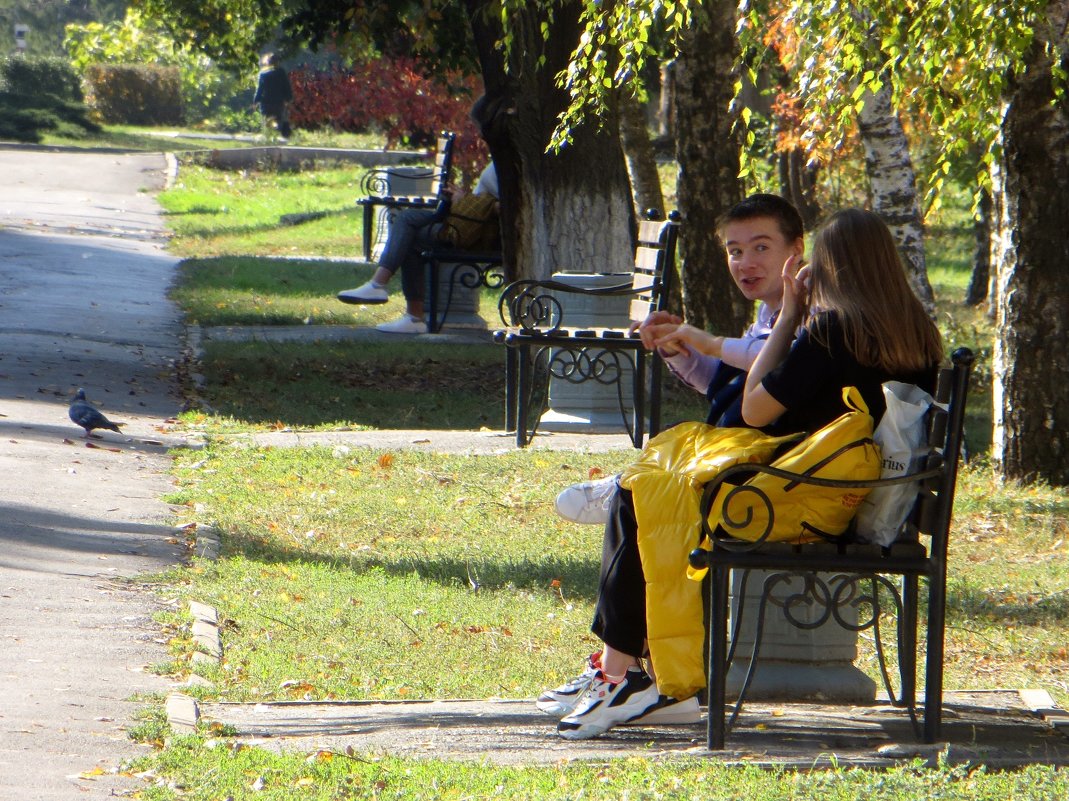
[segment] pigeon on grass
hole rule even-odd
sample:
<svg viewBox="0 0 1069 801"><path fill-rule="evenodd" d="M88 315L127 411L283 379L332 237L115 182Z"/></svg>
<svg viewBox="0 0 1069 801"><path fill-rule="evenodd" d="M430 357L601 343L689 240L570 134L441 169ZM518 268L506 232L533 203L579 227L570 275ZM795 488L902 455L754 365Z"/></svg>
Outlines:
<svg viewBox="0 0 1069 801"><path fill-rule="evenodd" d="M121 433L120 426L124 423L116 423L111 421L87 401L84 389L79 388L69 408L69 417L75 423L85 429L85 436L89 437L94 429L105 429Z"/></svg>

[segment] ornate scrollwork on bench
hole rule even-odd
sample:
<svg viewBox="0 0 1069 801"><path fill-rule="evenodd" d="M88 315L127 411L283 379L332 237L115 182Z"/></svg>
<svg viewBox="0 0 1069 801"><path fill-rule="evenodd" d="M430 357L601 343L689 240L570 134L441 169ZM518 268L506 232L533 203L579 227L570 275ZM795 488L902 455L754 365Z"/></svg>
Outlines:
<svg viewBox="0 0 1069 801"><path fill-rule="evenodd" d="M454 305L454 294L457 289L463 290L470 297L471 313L474 314L476 305L474 295L480 288L499 289L505 284L505 273L501 252L482 252L458 251L448 247L423 251L422 256L426 267L428 287L427 298L428 324L431 332L440 331ZM443 286L445 290L444 303L442 296Z"/></svg>
<svg viewBox="0 0 1069 801"><path fill-rule="evenodd" d="M660 430L660 384L662 367L658 357L645 351L637 334L631 334L627 328L591 327L587 321L568 323L569 304L579 304L588 314L590 298L622 298L627 302L630 321L639 323L652 311L665 308L675 269L675 250L680 216L673 212L667 220L658 220L654 214L640 224L634 272L607 286L583 287L556 280L518 279L504 288L497 307L504 327L495 332L495 341L506 346L506 429L516 431L517 445L525 446L536 433L539 419L548 406L550 383L557 380L579 385L587 380L600 385L615 384L623 424L636 448L641 447L647 427L652 436ZM646 390L648 364L651 377L648 410ZM627 370L632 374L631 386L625 390Z"/></svg>

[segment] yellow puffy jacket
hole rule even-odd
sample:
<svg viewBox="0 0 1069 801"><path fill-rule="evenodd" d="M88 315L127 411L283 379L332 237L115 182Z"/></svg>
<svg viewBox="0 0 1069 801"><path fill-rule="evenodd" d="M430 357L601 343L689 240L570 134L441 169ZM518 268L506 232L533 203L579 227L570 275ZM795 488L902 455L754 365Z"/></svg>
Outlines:
<svg viewBox="0 0 1069 801"><path fill-rule="evenodd" d="M667 430L650 440L637 461L622 473L619 485L634 492L639 551L646 582L646 616L649 650L660 693L685 700L705 685L702 645L704 636L701 583L692 579L687 556L699 543L701 530L700 501L703 486L728 467L744 463L768 463L781 444L802 438L798 435L772 437L751 428L717 428L701 423L686 423ZM847 412L796 446L773 464L784 469L829 478L871 479L880 476L880 455L872 440L873 421L858 390L849 386L842 391ZM759 483L777 509L773 540L808 541L812 537L797 535L808 528L836 536L845 530L867 490L824 489L759 476L747 483ZM714 508L714 525L724 524L719 504L723 489ZM744 530L727 528L733 536L752 539ZM740 513L732 517L748 520L756 515ZM765 521L758 521L757 530L765 528Z"/></svg>
<svg viewBox="0 0 1069 801"><path fill-rule="evenodd" d="M680 700L690 697L705 685L702 646L704 637L701 584L687 579L688 555L700 542L700 499L703 485L725 469L738 463L767 463L778 446L797 437L771 437L757 430L742 428L716 428L703 423L684 423L663 432L649 441L637 461L622 472L619 485L634 492L639 551L646 582L647 632L651 660L660 692Z"/></svg>

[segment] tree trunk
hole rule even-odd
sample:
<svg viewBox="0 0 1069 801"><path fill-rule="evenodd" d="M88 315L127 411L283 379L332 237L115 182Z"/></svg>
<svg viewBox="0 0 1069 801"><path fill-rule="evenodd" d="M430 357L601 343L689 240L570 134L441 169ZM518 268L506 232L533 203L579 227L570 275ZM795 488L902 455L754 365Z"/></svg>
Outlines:
<svg viewBox="0 0 1069 801"><path fill-rule="evenodd" d="M987 300L991 271L991 240L993 232L992 218L993 210L993 200L990 190L982 187L978 207L977 216L974 220L973 231L974 244L972 273L964 302L969 306L976 306Z"/></svg>
<svg viewBox="0 0 1069 801"><path fill-rule="evenodd" d="M821 210L817 195L819 168L807 166L804 151L800 148L794 148L789 151L780 153L778 159L781 195L789 199L799 212L806 231L813 230L819 222L821 215Z"/></svg>
<svg viewBox="0 0 1069 801"><path fill-rule="evenodd" d="M1004 478L1028 481L1041 479L1060 486L1069 486L1069 353L1064 345L1069 339L1069 286L1064 277L1069 258L1069 239L1064 235L1069 214L1069 194L1060 190L1069 184L1069 98L1056 96L1052 79L1052 62L1044 47L1048 44L1064 47L1069 0L1055 0L1047 7L1050 28L1039 29L1023 70L1019 75L1003 125L1004 219L1014 238L1000 261L996 340L994 360L994 457ZM1069 68L1069 58L1062 58L1061 69Z"/></svg>
<svg viewBox="0 0 1069 801"><path fill-rule="evenodd" d="M994 159L989 168L991 183L991 199L992 205L989 250L990 270L988 286L986 317L994 324L997 315L999 284L999 276L1005 271L1001 263L1005 254L1010 254L1013 244L1005 238L1013 233L1005 230L1005 184L1003 168L998 161ZM1005 120L1007 110L1005 106L999 110L999 118Z"/></svg>
<svg viewBox="0 0 1069 801"><path fill-rule="evenodd" d="M752 304L745 302L728 273L725 250L716 233L716 219L743 197L739 160L740 142L733 128L737 114L730 109L736 77L735 4L726 0L710 0L696 13L694 28L688 33L675 64L675 109L678 174L677 196L683 222L681 233L683 299L686 318L694 325L721 334L737 336L752 315Z"/></svg>
<svg viewBox="0 0 1069 801"><path fill-rule="evenodd" d="M663 216L666 212L655 156L651 141L647 122L646 107L633 96L629 95L621 98L620 109L620 131L637 213L641 215L652 208Z"/></svg>
<svg viewBox="0 0 1069 801"><path fill-rule="evenodd" d="M551 35L544 40L541 31L547 19L533 4L518 12L513 24L512 63L506 64L501 50L496 46L502 37L500 23L485 0L466 0L489 103L480 125L498 172L501 194L503 257L512 277L544 278L557 271L618 273L631 271L634 219L629 182L614 109L608 109L605 125L585 124L573 132L573 142L558 153L545 152L559 115L567 105L568 96L554 85L554 76L564 69L579 40L579 1L570 0L554 10Z"/></svg>
<svg viewBox="0 0 1069 801"><path fill-rule="evenodd" d="M866 172L869 179L873 208L890 228L905 264L912 288L930 314L934 314L934 296L927 274L923 238L923 228L916 189L916 182L907 140L898 115L892 105L891 86L886 80L878 93L866 92L863 106L858 115L859 132L865 151Z"/></svg>
<svg viewBox="0 0 1069 801"><path fill-rule="evenodd" d="M673 61L667 61L660 66L660 89L658 97L657 132L658 139L671 140L675 135L674 105L675 101L675 74Z"/></svg>

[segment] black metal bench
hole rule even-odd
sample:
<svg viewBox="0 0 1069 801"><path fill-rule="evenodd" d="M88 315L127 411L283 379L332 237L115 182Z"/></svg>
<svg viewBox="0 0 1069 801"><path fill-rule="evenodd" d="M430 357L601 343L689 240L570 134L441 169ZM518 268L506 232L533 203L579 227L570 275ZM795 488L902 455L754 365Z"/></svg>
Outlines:
<svg viewBox="0 0 1069 801"><path fill-rule="evenodd" d="M536 433L539 417L547 406L550 380L573 382L595 381L604 385L615 385L623 424L637 449L642 447L648 413L650 436L660 431L660 393L663 364L660 357L645 350L637 334L621 328L596 328L568 326L567 296L630 297L630 320L642 322L652 311L665 309L674 277L679 215L673 211L667 220L656 219L657 212L649 212L639 226L633 273L625 282L597 289L584 289L553 280L519 280L506 286L499 300L499 315L505 327L494 333L495 342L506 346L506 430L516 432L517 446L526 446ZM631 400L632 411L630 421L625 401L624 378L628 365L632 372ZM648 360L652 379L647 412L646 384ZM535 373L541 377L540 386L535 387Z"/></svg>
<svg viewBox="0 0 1069 801"><path fill-rule="evenodd" d="M376 208L386 209L387 214L410 208L423 209L435 209L446 200L443 189L449 182L452 160L452 154L456 133L442 132L438 138L434 165L421 172L402 172L391 168L371 170L364 175L361 186L365 196L355 201L363 210L362 226L364 258L370 262L375 242L386 234L386 224L384 219L380 219L381 226L376 227L374 221ZM399 177L406 180L430 180L429 194L416 196L394 196L390 194L391 180Z"/></svg>
<svg viewBox="0 0 1069 801"><path fill-rule="evenodd" d="M947 553L959 456L962 448L965 405L973 353L964 347L953 354L952 367L941 370L934 404L928 413L927 454L920 469L899 478L868 481L836 481L801 475L762 465L748 465L727 469L705 488L701 507L704 533L712 540L712 550L696 549L689 558L694 568L707 568L709 629L708 692L708 748L723 749L727 732L738 719L758 662L764 616L772 607L779 608L788 622L799 625L790 615L797 604L816 605L820 611L811 627L831 622L859 631L872 629L885 688L893 705L906 709L920 738L930 743L939 738L941 728ZM720 517L711 508L722 486L746 480L757 471L802 484L855 488L919 482L919 489L902 536L891 547L844 542L795 545L734 540L722 526L713 530L708 520ZM726 716L727 677L744 615L740 592L729 641L729 585L731 569L744 571L743 578L753 570L769 571L761 592L753 646L745 678L729 720ZM899 680L897 693L891 685L880 629L883 616L889 610L897 616L896 644ZM926 612L925 674L922 728L917 717L917 651L921 606ZM752 509L768 510L769 521L764 536L772 529L775 510L764 494L740 483L731 493L741 494L732 501L734 510L745 495ZM776 596L776 586L793 579L801 581L802 592L786 598ZM866 616L857 622L842 612L848 606ZM918 588L922 579L927 583L927 596L922 599ZM898 587L888 576L901 578Z"/></svg>
<svg viewBox="0 0 1069 801"><path fill-rule="evenodd" d="M463 251L443 246L423 251L421 255L424 261L427 287L426 300L426 313L429 333L438 333L442 328L451 310L475 316L478 305L478 292L481 287L499 289L506 283L501 251Z"/></svg>

